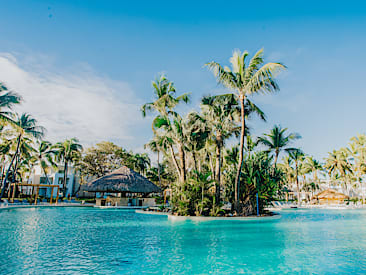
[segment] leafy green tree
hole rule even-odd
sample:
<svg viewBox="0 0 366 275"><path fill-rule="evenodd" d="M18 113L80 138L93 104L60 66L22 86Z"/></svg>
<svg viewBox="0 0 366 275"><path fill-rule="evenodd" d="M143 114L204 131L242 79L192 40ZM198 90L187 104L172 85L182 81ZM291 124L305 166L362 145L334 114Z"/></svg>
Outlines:
<svg viewBox="0 0 366 275"><path fill-rule="evenodd" d="M278 168L274 166L272 162L274 160L265 152L257 152L250 156L246 154L246 163L241 174L241 179L244 184L241 187L242 200L245 207L245 215L251 215L256 213L256 194L258 194L259 202L258 206L260 214L264 212L264 208L269 205L271 201L277 198L281 189L286 175Z"/></svg>
<svg viewBox="0 0 366 275"><path fill-rule="evenodd" d="M45 129L37 124L37 120L31 117L31 115L25 113L20 116L21 117L17 116L17 119L13 122L14 129L14 133L17 137L17 141L15 150L10 162L7 172L5 176L2 188L0 198L2 198L7 187L7 182L12 166L13 168L14 160L18 157L19 151L20 146L24 138L31 137L38 139L43 138Z"/></svg>
<svg viewBox="0 0 366 275"><path fill-rule="evenodd" d="M230 62L233 68L223 67L218 62L210 62L205 65L212 70L219 83L220 83L229 89L234 91L239 101L241 110L241 123L240 150L239 159L235 181L235 207L238 212L240 212L239 193L239 182L241 170L243 164L244 152L245 122L246 115L245 112L245 104L247 97L256 94L272 92L279 90L279 87L275 80L275 76L277 72L285 68L285 66L279 63L268 63L264 64L263 51L261 48L253 57L249 62L245 62L248 56L248 52L234 51L233 55L230 59Z"/></svg>

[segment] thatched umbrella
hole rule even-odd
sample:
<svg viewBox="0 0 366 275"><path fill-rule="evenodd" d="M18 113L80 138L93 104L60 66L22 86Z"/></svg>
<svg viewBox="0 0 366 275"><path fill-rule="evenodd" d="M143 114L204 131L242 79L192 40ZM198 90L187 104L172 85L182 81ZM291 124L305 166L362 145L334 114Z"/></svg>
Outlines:
<svg viewBox="0 0 366 275"><path fill-rule="evenodd" d="M82 191L93 192L122 193L150 193L161 192L160 188L144 177L138 173L127 167L124 166L104 176L94 180L82 186L81 189Z"/></svg>
<svg viewBox="0 0 366 275"><path fill-rule="evenodd" d="M329 189L321 192L314 196L312 199L313 202L317 202L321 203L328 202L334 202L343 203L345 199L349 199L349 197L341 193L331 189Z"/></svg>

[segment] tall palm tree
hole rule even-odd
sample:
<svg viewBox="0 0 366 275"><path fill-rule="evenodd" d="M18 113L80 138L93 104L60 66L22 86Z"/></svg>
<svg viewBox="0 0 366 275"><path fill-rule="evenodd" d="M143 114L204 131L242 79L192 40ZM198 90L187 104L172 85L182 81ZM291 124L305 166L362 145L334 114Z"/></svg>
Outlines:
<svg viewBox="0 0 366 275"><path fill-rule="evenodd" d="M298 134L294 133L288 133L290 134L286 134L287 128L283 128L279 125L275 125L271 130L269 134L265 134L261 137L258 138L258 143L262 144L268 148L268 151L273 153L274 155L274 165L276 166L279 154L284 150L287 151L292 149L290 148L286 148L292 141L300 138L302 137Z"/></svg>
<svg viewBox="0 0 366 275"><path fill-rule="evenodd" d="M177 113L172 110L182 101L188 104L189 100L189 93L185 93L179 96L175 97L176 91L174 83L169 81L163 74L151 83L153 84L155 101L145 104L141 107L142 115L145 117L148 111L155 111L160 114L153 120L152 126L154 135L164 136L164 143L170 152L173 163L177 170L180 179L185 179L185 172L183 173L185 161L181 159L181 166L180 168L175 156L173 146L176 145L180 156L185 156L183 147L181 142L176 142L176 140L171 137L173 132L179 133L181 131L173 131L178 129L172 125L175 123L181 123L182 120ZM158 133L157 129L164 129L164 133Z"/></svg>
<svg viewBox="0 0 366 275"><path fill-rule="evenodd" d="M10 172L15 160L19 153L19 149L23 139L27 137L32 137L38 139L43 138L45 130L42 126L37 125L37 120L30 115L25 113L20 116L21 117L17 116L17 118L13 124L15 128L14 131L17 138L16 146L15 151L12 157L6 174L4 180L0 196L2 198L7 187L7 182Z"/></svg>
<svg viewBox="0 0 366 275"><path fill-rule="evenodd" d="M299 170L300 162L303 161L304 157L304 153L299 149L291 149L293 150L289 150L289 157L294 161L295 165L295 178L297 190L298 205L299 207L301 203L300 198L300 194L299 175Z"/></svg>
<svg viewBox="0 0 366 275"><path fill-rule="evenodd" d="M212 70L219 83L234 91L240 103L241 113L241 123L240 150L239 159L235 181L235 207L238 212L239 209L239 182L241 170L243 162L244 151L245 123L246 116L245 111L245 104L247 97L256 94L276 91L280 89L275 80L275 74L280 70L285 68L285 66L279 63L268 63L264 64L263 53L263 48L255 54L247 64L246 59L249 55L247 51L242 53L239 51L234 51L233 55L230 59L230 62L233 68L223 67L218 62L210 62L205 65Z"/></svg>
<svg viewBox="0 0 366 275"><path fill-rule="evenodd" d="M215 172L214 174L216 183L215 202L220 203L221 174L222 160L222 149L225 145L225 141L235 134L239 135L240 128L238 127L237 122L239 120L240 110L237 101L233 95L229 94L230 95L212 96L204 97L201 102L202 115L203 123L208 129L211 134L210 137L215 147Z"/></svg>
<svg viewBox="0 0 366 275"><path fill-rule="evenodd" d="M177 170L180 181L182 183L186 181L187 168L186 161L186 146L188 135L188 125L180 115L174 112L168 117L160 115L155 118L153 123L155 131L158 129L165 131L163 134L167 136L169 147L171 152L172 160ZM179 164L176 159L173 148L173 143L178 148Z"/></svg>
<svg viewBox="0 0 366 275"><path fill-rule="evenodd" d="M190 112L187 116L186 126L187 130L186 130L187 141L185 145L188 151L191 153L193 161L193 167L195 171L199 171L198 167L197 154L205 147L207 139L209 134L209 130L208 126L203 118L196 112ZM195 174L196 178L198 175L196 172Z"/></svg>
<svg viewBox="0 0 366 275"><path fill-rule="evenodd" d="M62 189L64 198L66 194L67 178L69 164L73 164L74 163L80 158L83 147L82 146L76 138L70 138L72 139L67 139L62 142L60 142L56 143L53 147L54 148L56 152L56 156L57 160L64 163L64 170L63 185Z"/></svg>

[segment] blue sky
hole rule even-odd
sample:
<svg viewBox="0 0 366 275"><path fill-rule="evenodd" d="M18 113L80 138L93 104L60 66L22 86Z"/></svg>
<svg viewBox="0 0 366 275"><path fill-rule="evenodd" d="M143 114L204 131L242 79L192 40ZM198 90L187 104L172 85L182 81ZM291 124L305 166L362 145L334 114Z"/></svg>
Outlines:
<svg viewBox="0 0 366 275"><path fill-rule="evenodd" d="M26 101L19 110L33 113L48 129L49 138L55 140L63 137L78 136L86 144L109 139L127 148L140 150L151 135L149 119L142 120L138 111L139 105L152 99L151 80L160 72L165 72L169 78L175 82L178 91L192 93L192 102L185 110L197 108L201 96L209 94L223 92L222 88L218 87L212 75L202 66L205 62L213 60L226 64L234 49L247 50L252 54L263 46L267 61L278 61L286 64L289 69L278 78L282 90L274 95L252 98L267 114L268 122L264 123L254 120L250 122L255 135L269 130L275 123L301 134L303 138L295 144L320 159L330 150L346 145L350 137L365 132L366 96L363 81L365 77L366 45L366 5L361 2L313 1L239 1L231 1L229 5L221 1L26 1L2 1L0 24L0 80L24 95Z"/></svg>

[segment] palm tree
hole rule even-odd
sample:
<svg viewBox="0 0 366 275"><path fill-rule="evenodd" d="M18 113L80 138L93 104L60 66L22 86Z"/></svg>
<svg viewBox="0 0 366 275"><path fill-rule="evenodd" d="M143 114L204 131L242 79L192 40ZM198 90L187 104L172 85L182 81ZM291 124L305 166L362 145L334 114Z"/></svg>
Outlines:
<svg viewBox="0 0 366 275"><path fill-rule="evenodd" d="M161 143L161 138L157 137L159 136L154 136L154 137L149 143L145 144L144 148L149 148L152 152L156 152L157 154L157 169L159 184L160 188L162 185L161 186L160 163L160 159Z"/></svg>
<svg viewBox="0 0 366 275"><path fill-rule="evenodd" d="M263 137L259 137L258 139L258 143L262 144L268 148L268 151L273 153L274 155L274 165L276 166L279 154L284 150L287 151L292 149L290 148L286 148L292 141L300 138L302 137L298 134L294 133L288 133L290 134L286 134L287 128L283 128L279 125L275 125L271 130L269 134L264 134Z"/></svg>
<svg viewBox="0 0 366 275"><path fill-rule="evenodd" d="M315 159L311 156L307 156L304 163L304 168L307 174L308 173L312 173L313 177L313 181L314 183L318 183L318 171L322 170L323 168L321 164Z"/></svg>
<svg viewBox="0 0 366 275"><path fill-rule="evenodd" d="M330 175L336 175L337 173L346 181L346 173L348 172L352 172L351 166L348 160L344 150L334 150L330 153L328 153L328 157L326 159L325 167L328 171L329 176ZM346 182L345 183L346 186Z"/></svg>
<svg viewBox="0 0 366 275"><path fill-rule="evenodd" d="M240 112L237 102L233 95L229 94L230 95L212 96L204 97L201 102L203 125L207 127L209 132L211 133L210 137L215 147L215 173L214 173L216 182L215 201L220 204L221 173L222 161L222 149L225 145L225 141L235 134L239 135L239 128L237 123Z"/></svg>
<svg viewBox="0 0 366 275"><path fill-rule="evenodd" d="M362 176L366 171L366 135L364 134L360 134L356 136L351 138L351 143L349 144L349 148L348 150L354 162L354 170L356 174L357 180L359 183L359 188L362 194L362 203L365 203L365 197L363 187Z"/></svg>
<svg viewBox="0 0 366 275"><path fill-rule="evenodd" d="M295 165L295 178L297 190L298 206L300 206L300 189L298 175L299 177L299 166L300 162L304 159L304 153L299 149L291 149L293 150L289 150L289 157L294 161Z"/></svg>
<svg viewBox="0 0 366 275"><path fill-rule="evenodd" d="M51 143L47 141L43 141L38 144L38 148L36 149L36 153L37 161L39 164L46 178L48 184L52 184L49 179L48 175L47 174L47 169L51 166L56 166L55 161L54 163L54 158L56 154L57 153L55 149L53 148Z"/></svg>
<svg viewBox="0 0 366 275"><path fill-rule="evenodd" d="M188 151L191 153L193 161L193 167L195 171L199 171L198 167L197 154L205 147L206 143L209 133L209 128L204 119L196 112L190 112L187 116L186 126L187 132L186 130L186 135L187 141L185 145ZM194 174L197 176L199 175L196 173Z"/></svg>
<svg viewBox="0 0 366 275"><path fill-rule="evenodd" d="M53 147L55 149L56 153L56 157L59 161L64 163L64 173L62 190L65 198L66 193L67 179L68 168L69 164L73 164L74 163L80 158L83 147L82 146L76 138L72 138L70 139L66 139L65 141L56 143Z"/></svg>
<svg viewBox="0 0 366 275"><path fill-rule="evenodd" d="M172 160L177 170L178 175L181 183L186 181L187 168L186 163L186 146L188 134L188 125L179 114L173 112L169 117L160 115L155 118L153 123L155 131L159 129L164 131L163 135L166 135L168 145L170 149ZM179 161L179 165L174 154L173 144L175 144L178 150Z"/></svg>
<svg viewBox="0 0 366 275"><path fill-rule="evenodd" d="M183 101L188 104L189 100L189 94L185 92L182 96L175 97L176 90L174 86L174 83L170 81L162 74L159 78L158 76L155 81L151 82L154 89L154 95L156 101L144 104L141 108L142 115L145 117L148 111L156 111L162 115L168 115L169 111L171 111L179 102Z"/></svg>
<svg viewBox="0 0 366 275"><path fill-rule="evenodd" d="M21 117L17 116L17 120L15 120L13 124L15 127L14 131L17 138L16 148L14 153L12 157L6 174L4 180L0 196L2 198L7 187L7 182L11 168L12 168L14 161L18 155L20 146L24 137L32 137L38 139L43 138L45 130L42 126L37 126L37 120L31 117L31 115L25 113L20 116Z"/></svg>
<svg viewBox="0 0 366 275"><path fill-rule="evenodd" d="M134 169L135 169L144 175L145 175L145 171L150 167L151 163L150 159L146 153L144 153L140 154L138 153L133 156L134 164Z"/></svg>
<svg viewBox="0 0 366 275"><path fill-rule="evenodd" d="M154 89L155 101L143 105L141 109L143 116L145 117L148 111L156 111L160 114L153 120L152 126L154 134L157 135L164 136L164 146L165 144L170 152L173 163L177 170L180 179L186 178L185 173L185 159L181 159L181 168L178 164L174 152L173 144L174 144L178 147L178 151L181 156L185 157L184 149L181 142L176 142L178 137L172 133L180 134L180 130L179 127L174 127L173 124L183 122L179 115L172 110L181 102L189 103L189 94L185 93L180 96L175 97L176 90L173 83L167 79L163 74L161 76L151 83ZM166 131L161 134L157 133L157 129L163 129ZM174 122L170 121L172 117ZM176 137L173 140L172 136Z"/></svg>
<svg viewBox="0 0 366 275"><path fill-rule="evenodd" d="M246 51L242 53L239 51L234 51L233 55L230 59L230 62L233 68L223 67L218 62L210 62L205 65L212 70L219 83L234 91L240 102L241 114L241 123L240 150L239 159L235 181L235 198L236 210L239 211L239 182L241 170L243 162L244 151L245 123L245 104L247 97L256 94L276 91L280 89L275 80L275 74L280 70L285 68L285 66L279 63L268 63L264 64L263 53L263 49L260 49L246 65L246 59L248 56L248 52Z"/></svg>
<svg viewBox="0 0 366 275"><path fill-rule="evenodd" d="M296 174L295 171L295 169L293 167L293 162L292 158L289 157L291 156L285 156L282 161L279 165L283 172L285 173L287 182L287 187L288 189L292 189L292 184L294 183Z"/></svg>
<svg viewBox="0 0 366 275"><path fill-rule="evenodd" d="M8 90L8 89L4 84L0 82L0 120L7 122L13 123L12 115L13 114L8 111L5 109L10 109L15 105L20 103L22 99L17 93Z"/></svg>

